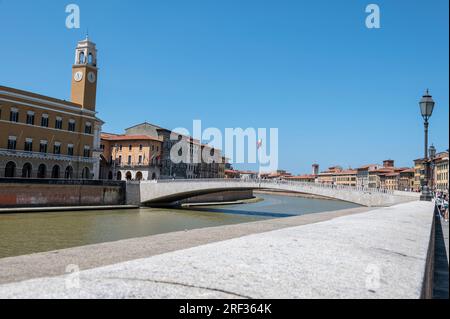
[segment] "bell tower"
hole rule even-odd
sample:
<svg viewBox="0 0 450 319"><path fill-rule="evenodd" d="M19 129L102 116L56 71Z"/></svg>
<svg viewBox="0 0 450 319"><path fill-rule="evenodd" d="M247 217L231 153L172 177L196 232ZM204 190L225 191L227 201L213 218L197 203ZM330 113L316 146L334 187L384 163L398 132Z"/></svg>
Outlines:
<svg viewBox="0 0 450 319"><path fill-rule="evenodd" d="M75 62L72 68L71 100L74 103L81 105L82 108L95 111L96 103L97 75L98 71L97 64L97 52L95 43L91 42L87 36L85 40L79 41L75 53Z"/></svg>

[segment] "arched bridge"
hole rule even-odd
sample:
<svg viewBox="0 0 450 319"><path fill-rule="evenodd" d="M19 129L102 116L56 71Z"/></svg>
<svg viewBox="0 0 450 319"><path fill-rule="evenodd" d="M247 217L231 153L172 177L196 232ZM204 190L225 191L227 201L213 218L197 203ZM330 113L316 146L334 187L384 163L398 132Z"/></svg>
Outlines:
<svg viewBox="0 0 450 319"><path fill-rule="evenodd" d="M194 196L224 191L268 189L279 190L317 195L358 204L371 207L384 207L419 199L419 194L415 193L357 187L311 183L277 180L265 180L257 179L253 180L229 179L192 179L188 180L167 180L132 182L128 183L127 188L127 201L130 203L147 205L167 203L173 203Z"/></svg>

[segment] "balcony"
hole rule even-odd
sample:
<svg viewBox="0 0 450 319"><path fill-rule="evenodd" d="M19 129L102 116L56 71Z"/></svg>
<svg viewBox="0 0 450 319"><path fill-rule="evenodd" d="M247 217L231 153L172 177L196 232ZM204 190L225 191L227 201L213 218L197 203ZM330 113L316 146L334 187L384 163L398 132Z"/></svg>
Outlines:
<svg viewBox="0 0 450 319"><path fill-rule="evenodd" d="M62 161L73 162L92 163L96 163L98 160L98 158L89 157L89 158L77 156L73 156L58 154L34 152L19 150L14 150L4 149L0 148L0 156L10 157L27 158L45 160L51 160Z"/></svg>

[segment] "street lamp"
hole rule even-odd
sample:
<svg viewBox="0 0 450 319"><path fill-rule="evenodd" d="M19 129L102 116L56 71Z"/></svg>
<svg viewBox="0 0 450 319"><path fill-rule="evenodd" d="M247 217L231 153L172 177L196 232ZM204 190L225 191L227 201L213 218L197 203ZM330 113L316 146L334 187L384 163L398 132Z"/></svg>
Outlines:
<svg viewBox="0 0 450 319"><path fill-rule="evenodd" d="M429 94L429 90L427 89L420 102L419 102L421 114L424 120L425 145L424 146L424 168L425 172L423 181L422 186L422 193L420 199L423 201L432 201L432 194L429 187L429 171L430 163L428 159L428 135L429 119L432 115L435 104L433 100L431 95Z"/></svg>

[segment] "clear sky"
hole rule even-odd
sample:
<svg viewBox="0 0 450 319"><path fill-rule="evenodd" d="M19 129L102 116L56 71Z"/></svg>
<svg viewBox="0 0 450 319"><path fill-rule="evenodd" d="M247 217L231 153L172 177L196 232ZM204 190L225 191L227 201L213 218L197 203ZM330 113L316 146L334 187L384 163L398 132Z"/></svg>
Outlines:
<svg viewBox="0 0 450 319"><path fill-rule="evenodd" d="M296 173L309 172L311 163L318 162L322 169L337 164L347 167L379 162L388 158L396 159L397 166L411 166L413 159L423 156L423 127L417 103L425 89L429 88L437 104L431 121L430 138L439 151L448 148L449 138L449 15L448 0L345 1L255 0L200 0L118 1L0 0L0 84L64 99L70 96L71 69L76 42L84 38L87 29L99 52L98 113L105 122L104 131L121 133L125 128L145 120L169 128L183 127L192 128L192 119L202 119L204 127L272 127L279 128L280 167ZM81 11L81 29L65 28L65 6L70 3L79 4ZM381 9L381 29L367 29L365 8L368 3L377 3Z"/></svg>

